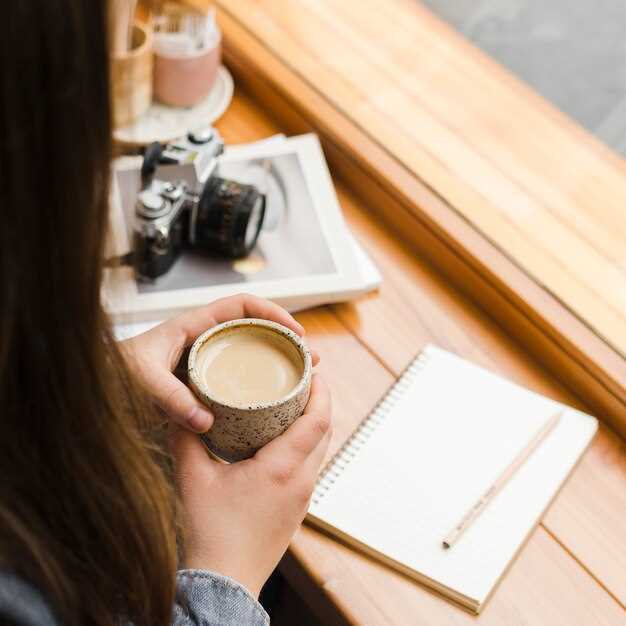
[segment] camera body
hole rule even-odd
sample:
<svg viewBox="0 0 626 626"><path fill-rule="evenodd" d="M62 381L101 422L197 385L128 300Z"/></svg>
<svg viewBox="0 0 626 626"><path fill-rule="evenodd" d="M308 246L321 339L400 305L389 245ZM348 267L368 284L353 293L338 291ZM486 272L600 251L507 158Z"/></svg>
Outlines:
<svg viewBox="0 0 626 626"><path fill-rule="evenodd" d="M217 159L223 151L224 144L216 129L208 128L201 131L190 132L185 139L165 145L153 144L146 149L142 169L142 189L138 196L135 211L134 238L134 260L138 279L154 280L168 271L184 249L195 247L227 258L239 258L247 255L255 245L262 226L265 213L265 197L255 186L241 184L218 176Z"/></svg>
<svg viewBox="0 0 626 626"><path fill-rule="evenodd" d="M185 182L190 190L200 193L202 187L217 170L217 160L224 150L224 142L217 130L211 127L188 133L186 137L167 144L154 143L147 147L144 156L142 167L142 179L145 186L150 180L155 179L174 183L180 180Z"/></svg>
<svg viewBox="0 0 626 626"><path fill-rule="evenodd" d="M152 180L148 188L140 192L135 210L136 214L134 230L134 250L135 266L138 276L143 279L154 279L166 273L175 262L189 238L189 214L187 185L181 181L173 183L159 180Z"/></svg>

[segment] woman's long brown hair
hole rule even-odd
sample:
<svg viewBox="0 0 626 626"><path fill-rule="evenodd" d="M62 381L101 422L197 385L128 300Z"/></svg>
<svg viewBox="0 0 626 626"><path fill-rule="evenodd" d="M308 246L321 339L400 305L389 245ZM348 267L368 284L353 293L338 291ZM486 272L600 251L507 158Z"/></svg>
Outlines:
<svg viewBox="0 0 626 626"><path fill-rule="evenodd" d="M111 138L105 1L99 0L19 0L3 3L0 31L0 565L41 588L64 625L111 624L130 619L136 626L169 624L174 591L175 554L171 494L151 448L142 435L144 409L112 336L100 299L103 247L107 224Z"/></svg>

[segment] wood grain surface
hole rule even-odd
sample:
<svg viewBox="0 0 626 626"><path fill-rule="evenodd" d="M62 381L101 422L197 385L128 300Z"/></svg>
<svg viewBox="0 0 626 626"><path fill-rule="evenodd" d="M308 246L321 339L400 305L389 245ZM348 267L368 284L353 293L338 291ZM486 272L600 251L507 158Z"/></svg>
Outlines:
<svg viewBox="0 0 626 626"><path fill-rule="evenodd" d="M336 173L344 178L369 209L384 218L388 227L442 271L455 288L476 303L510 334L519 338L527 349L573 391L593 407L599 417L608 421L626 436L626 362L620 353L606 343L565 306L464 219L454 208L371 137L344 112L335 107L317 87L288 65L290 59L281 57L279 49L273 52L257 37L252 24L242 23L224 8L219 16L225 39L225 56L239 83L245 85L260 103L278 119L285 131L296 133L314 130L320 135L328 158Z"/></svg>
<svg viewBox="0 0 626 626"><path fill-rule="evenodd" d="M340 0L221 0L217 2L250 28L258 38L398 158L540 282L546 286L616 348L626 355L626 211L626 164L614 154L453 31L414 0L361 0L357 6Z"/></svg>
<svg viewBox="0 0 626 626"><path fill-rule="evenodd" d="M473 624L529 626L551 624L618 626L625 623L626 553L623 521L626 517L626 454L620 439L604 426L480 616L476 618L405 577L310 528L301 528L282 564L282 570L324 624L394 625ZM584 409L585 405L545 372L512 337L507 336L485 313L452 288L447 280L409 246L398 240L344 182L335 179L338 196L351 229L381 269L384 281L380 291L352 303L317 308L298 315L310 342L321 355L320 370L332 389L335 424L332 449L337 449L359 421L363 419L412 358L428 341L440 345L546 395ZM249 96L237 88L233 104L217 125L229 144L257 139L281 131L281 125L267 116Z"/></svg>

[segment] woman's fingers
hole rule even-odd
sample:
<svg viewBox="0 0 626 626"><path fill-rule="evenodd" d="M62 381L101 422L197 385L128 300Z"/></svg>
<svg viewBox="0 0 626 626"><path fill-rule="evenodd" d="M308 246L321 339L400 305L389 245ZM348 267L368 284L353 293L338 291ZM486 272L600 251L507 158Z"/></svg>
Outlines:
<svg viewBox="0 0 626 626"><path fill-rule="evenodd" d="M272 464L281 472L287 475L294 473L306 460L308 465L317 465L318 470L324 457L332 429L331 410L331 401L328 389L322 378L317 374L313 376L309 402L303 415L299 418L281 435L262 448L254 457L259 461Z"/></svg>
<svg viewBox="0 0 626 626"><path fill-rule="evenodd" d="M179 424L198 433L205 432L213 425L213 415L205 406L201 404L192 391L170 372L162 367L143 374L145 381L150 387L153 400L170 418Z"/></svg>
<svg viewBox="0 0 626 626"><path fill-rule="evenodd" d="M312 361L312 365L314 366L318 365L320 361L320 357L318 352L315 350L311 349Z"/></svg>
<svg viewBox="0 0 626 626"><path fill-rule="evenodd" d="M135 359L134 367L146 389L157 405L161 407L172 420L196 432L205 432L213 425L213 416L188 387L169 372L175 369L186 346L191 345L196 338L208 328L225 321L245 317L256 317L275 321L288 327L300 335L304 334L304 328L283 308L269 301L247 294L223 298L205 307L190 311L122 344L127 357ZM313 350L312 354L313 366L319 362L319 356Z"/></svg>
<svg viewBox="0 0 626 626"><path fill-rule="evenodd" d="M214 477L216 472L219 471L220 464L210 458L204 446L197 435L175 424L170 424L168 435L168 441L171 454L174 460L176 481L181 489L189 488L195 480L204 480Z"/></svg>
<svg viewBox="0 0 626 626"><path fill-rule="evenodd" d="M242 294L220 299L206 306L188 312L168 322L179 325L185 333L187 346L191 344L199 335L209 328L217 324L234 319L243 318L259 318L271 320L286 326L301 336L304 335L304 328L284 309L273 302L248 294Z"/></svg>

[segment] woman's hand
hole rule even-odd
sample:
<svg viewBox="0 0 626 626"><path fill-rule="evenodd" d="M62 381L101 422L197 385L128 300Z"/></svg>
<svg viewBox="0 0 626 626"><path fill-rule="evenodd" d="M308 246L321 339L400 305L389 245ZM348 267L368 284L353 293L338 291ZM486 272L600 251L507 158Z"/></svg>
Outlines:
<svg viewBox="0 0 626 626"><path fill-rule="evenodd" d="M196 432L204 432L210 428L213 422L213 416L186 385L181 382L173 373L185 350L208 328L228 320L249 317L268 319L282 324L302 336L305 330L289 313L275 303L250 295L243 294L220 299L208 305L186 313L165 322L148 331L120 344L135 375L156 404L175 422ZM319 359L314 354L314 365Z"/></svg>
<svg viewBox="0 0 626 626"><path fill-rule="evenodd" d="M310 497L328 446L331 434L331 404L327 387L318 375L313 376L311 394L305 413L291 425L287 431L259 450L253 458L228 465L211 460L197 436L173 425L170 441L175 467L175 473L182 509L184 536L184 567L210 570L230 577L241 583L256 597L283 554L306 514Z"/></svg>

